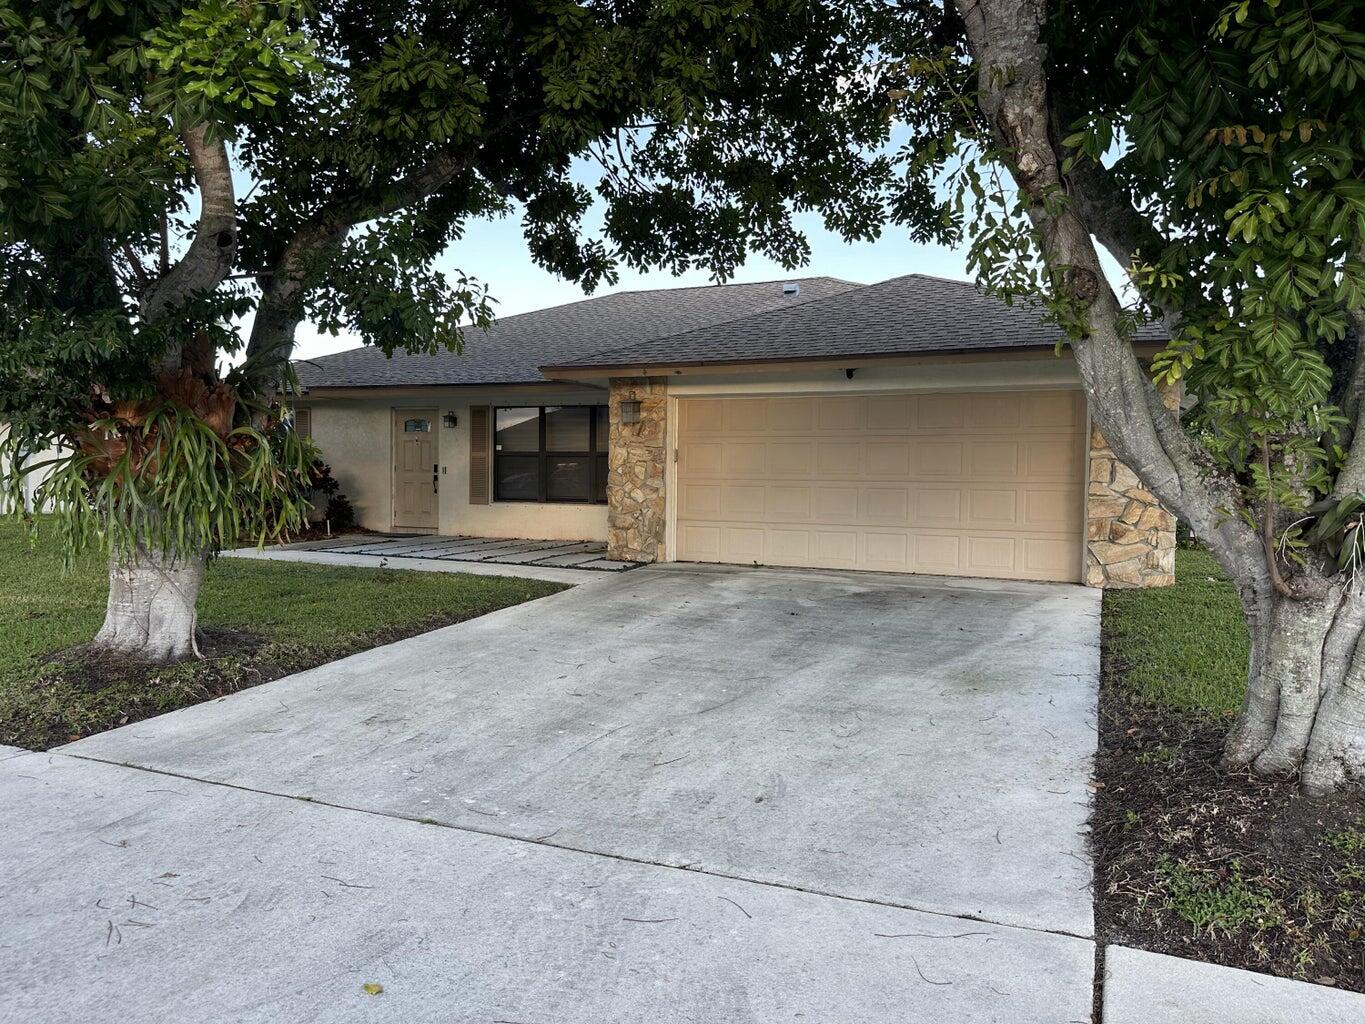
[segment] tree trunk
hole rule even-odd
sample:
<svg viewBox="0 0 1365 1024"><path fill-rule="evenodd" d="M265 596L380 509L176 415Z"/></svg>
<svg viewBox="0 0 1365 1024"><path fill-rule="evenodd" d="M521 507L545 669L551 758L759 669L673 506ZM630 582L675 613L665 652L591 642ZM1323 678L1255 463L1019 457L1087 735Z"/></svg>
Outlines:
<svg viewBox="0 0 1365 1024"><path fill-rule="evenodd" d="M1095 422L1117 455L1169 509L1186 521L1238 587L1252 642L1245 704L1226 744L1226 763L1273 775L1300 773L1306 791L1323 792L1349 784L1365 784L1365 655L1358 650L1365 621L1365 588L1337 577L1313 595L1293 599L1277 590L1263 538L1237 511L1245 507L1234 476L1216 469L1166 406L1134 353L1117 296L1107 282L1092 237L1097 232L1122 266L1141 248L1128 198L1100 173L1076 186L1063 177L1049 98L1043 29L1049 6L1042 0L956 0L977 72L978 104L1027 207L1042 258L1052 272L1058 296L1079 322L1070 342ZM1365 452L1365 438L1357 438L1351 452Z"/></svg>
<svg viewBox="0 0 1365 1024"><path fill-rule="evenodd" d="M1230 732L1225 749L1225 763L1233 767L1250 765L1257 774L1278 777L1300 775L1304 791L1318 795L1365 781L1365 655L1360 650L1365 621L1365 602L1357 592L1345 598L1341 585L1334 585L1321 597L1297 599L1262 592L1243 598L1251 645L1246 695L1241 713Z"/></svg>
<svg viewBox="0 0 1365 1024"><path fill-rule="evenodd" d="M197 618L196 603L205 572L206 559L201 555L170 558L141 547L133 559L111 559L109 570L109 592L105 622L91 644L93 651L162 664L199 656L196 635Z"/></svg>

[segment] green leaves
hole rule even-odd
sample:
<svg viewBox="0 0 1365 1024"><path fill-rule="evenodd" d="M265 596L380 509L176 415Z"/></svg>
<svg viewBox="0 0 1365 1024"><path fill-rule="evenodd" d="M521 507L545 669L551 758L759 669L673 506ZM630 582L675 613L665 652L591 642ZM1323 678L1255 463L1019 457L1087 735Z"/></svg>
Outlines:
<svg viewBox="0 0 1365 1024"><path fill-rule="evenodd" d="M307 271L318 284L308 292L307 311L322 331L335 334L347 328L390 355L399 351L417 352L458 351L464 342L462 324L469 323L476 329L486 328L493 316L486 288L459 272L445 273L431 267L432 253L420 237L418 225L407 219L392 219L370 225L327 254L322 262Z"/></svg>
<svg viewBox="0 0 1365 1024"><path fill-rule="evenodd" d="M388 139L438 143L458 143L474 138L482 127L488 92L484 82L463 65L440 43L405 34L386 41L379 59L361 69L355 77L355 94L361 106L357 113L366 132Z"/></svg>
<svg viewBox="0 0 1365 1024"><path fill-rule="evenodd" d="M294 87L294 80L323 70L315 54L316 44L296 27L306 10L300 0L203 0L185 9L178 21L157 27L148 33L144 56L149 66L161 72L148 93L148 99L170 112L176 123L188 126L206 122L232 126L257 107L275 108L279 95Z"/></svg>
<svg viewBox="0 0 1365 1024"><path fill-rule="evenodd" d="M177 399L160 396L145 403L118 403L90 422L64 453L28 468L49 473L35 490L35 503L53 507L56 528L69 559L91 548L107 555L130 557L143 547L171 556L213 553L251 536L260 545L306 526L311 486L308 468L316 452L295 434L276 425L266 408L245 403L236 411L241 422L230 430L206 418L206 409L192 407ZM10 436L0 443L9 457L32 447ZM13 490L21 482L16 474L3 482ZM264 431L252 422L272 424Z"/></svg>
<svg viewBox="0 0 1365 1024"><path fill-rule="evenodd" d="M914 147L902 160L909 198L894 208L925 236L945 238L957 224L970 244L970 267L988 288L1012 301L1040 301L1064 338L1080 338L1090 329L1085 305L1071 300L1071 268L1043 260L1044 243L1027 214L1075 214L1105 244L1129 270L1129 307L1119 320L1121 332L1160 315L1177 333L1150 365L1157 382L1182 385L1190 400L1182 419L1252 520L1268 495L1282 508L1302 511L1331 490L1356 424L1347 422L1339 402L1356 414L1351 371L1365 345L1350 331L1365 309L1365 8L1361 0L1313 0L1292 5L1266 0L1142 0L1128 5L1050 5L1044 29L1049 110L1057 119L1063 184L1024 209L1004 170L1013 156L976 112L975 83L955 77L954 67L977 71L958 50L956 62L932 58L923 44L905 64L912 80L896 83ZM1264 450L1272 454L1269 474L1258 468ZM1327 534L1314 534L1310 544L1327 544Z"/></svg>

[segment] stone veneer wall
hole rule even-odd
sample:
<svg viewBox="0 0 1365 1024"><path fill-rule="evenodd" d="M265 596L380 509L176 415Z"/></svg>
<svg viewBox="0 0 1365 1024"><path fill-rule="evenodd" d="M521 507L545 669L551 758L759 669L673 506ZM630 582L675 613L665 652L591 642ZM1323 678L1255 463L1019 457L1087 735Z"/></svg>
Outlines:
<svg viewBox="0 0 1365 1024"><path fill-rule="evenodd" d="M1169 586L1175 582L1176 519L1141 482L1135 473L1117 458L1096 426L1091 428L1087 506L1087 548L1084 583L1094 587L1139 588ZM1179 408L1180 389L1169 389L1162 394L1169 409Z"/></svg>
<svg viewBox="0 0 1365 1024"><path fill-rule="evenodd" d="M665 496L667 460L667 406L666 379L661 377L611 378L609 402L610 428L608 494L608 558L625 561L654 562L662 556L666 522ZM638 424L621 423L620 406L621 401L641 401L641 415Z"/></svg>

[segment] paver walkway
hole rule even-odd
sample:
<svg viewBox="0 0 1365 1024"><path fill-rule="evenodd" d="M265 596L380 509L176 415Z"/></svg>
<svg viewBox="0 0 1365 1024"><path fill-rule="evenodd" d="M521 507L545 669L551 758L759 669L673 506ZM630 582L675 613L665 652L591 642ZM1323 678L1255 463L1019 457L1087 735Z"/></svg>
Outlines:
<svg viewBox="0 0 1365 1024"><path fill-rule="evenodd" d="M362 537L341 538L290 546L295 550L325 551L338 554L371 555L397 559L426 559L459 562L522 565L618 572L637 567L637 563L607 559L605 542L563 542L519 539L432 535L393 536L367 535Z"/></svg>

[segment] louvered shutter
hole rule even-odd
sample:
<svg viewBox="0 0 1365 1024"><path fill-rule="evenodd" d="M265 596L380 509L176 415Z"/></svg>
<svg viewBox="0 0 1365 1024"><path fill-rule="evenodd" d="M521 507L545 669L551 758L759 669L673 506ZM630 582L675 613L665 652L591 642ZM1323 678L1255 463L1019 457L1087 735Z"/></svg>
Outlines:
<svg viewBox="0 0 1365 1024"><path fill-rule="evenodd" d="M470 407L470 489L469 500L470 504L486 505L490 503L490 459L491 411L489 407L477 407Z"/></svg>

